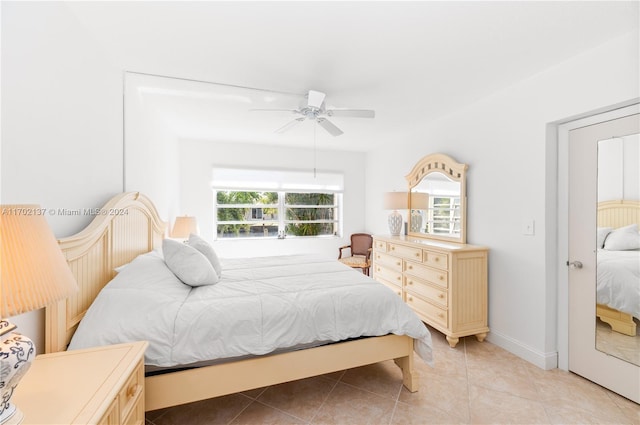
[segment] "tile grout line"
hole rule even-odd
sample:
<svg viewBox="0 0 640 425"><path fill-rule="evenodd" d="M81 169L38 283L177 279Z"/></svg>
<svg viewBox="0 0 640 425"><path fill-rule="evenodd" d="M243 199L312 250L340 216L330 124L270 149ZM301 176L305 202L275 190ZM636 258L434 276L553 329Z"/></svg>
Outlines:
<svg viewBox="0 0 640 425"><path fill-rule="evenodd" d="M318 414L322 409L325 406L326 402L337 386L341 381L341 380L346 372L346 370L343 370L341 374L335 381L330 391L329 391L324 399L321 404L311 418L307 423L312 425L314 421Z"/></svg>

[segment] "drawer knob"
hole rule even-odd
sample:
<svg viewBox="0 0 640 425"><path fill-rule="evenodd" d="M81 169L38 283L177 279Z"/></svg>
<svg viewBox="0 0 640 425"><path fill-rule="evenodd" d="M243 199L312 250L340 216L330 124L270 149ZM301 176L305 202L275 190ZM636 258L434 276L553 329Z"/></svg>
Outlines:
<svg viewBox="0 0 640 425"><path fill-rule="evenodd" d="M444 318L444 314L442 313L438 313L438 317L443 318Z"/></svg>
<svg viewBox="0 0 640 425"><path fill-rule="evenodd" d="M439 293L438 298L443 299L444 298L444 294L440 294Z"/></svg>
<svg viewBox="0 0 640 425"><path fill-rule="evenodd" d="M444 276L442 275L440 275L439 278L439 280L444 280Z"/></svg>
<svg viewBox="0 0 640 425"><path fill-rule="evenodd" d="M420 253L415 253L416 258L417 257L420 257Z"/></svg>
<svg viewBox="0 0 640 425"><path fill-rule="evenodd" d="M437 262L439 262L439 257L436 257L434 261Z"/></svg>
<svg viewBox="0 0 640 425"><path fill-rule="evenodd" d="M412 265L408 265L408 269L411 270L413 269L413 266Z"/></svg>
<svg viewBox="0 0 640 425"><path fill-rule="evenodd" d="M408 299L409 301L413 301L413 299L410 295Z"/></svg>
<svg viewBox="0 0 640 425"><path fill-rule="evenodd" d="M393 246L392 245L391 250L395 250L395 246Z"/></svg>
<svg viewBox="0 0 640 425"><path fill-rule="evenodd" d="M402 277L398 276L395 278L399 281L402 279L400 278Z"/></svg>
<svg viewBox="0 0 640 425"><path fill-rule="evenodd" d="M413 282L412 281L408 281L409 286L410 285L413 285Z"/></svg>
<svg viewBox="0 0 640 425"><path fill-rule="evenodd" d="M396 265L399 266L401 265L401 262L396 262Z"/></svg>
<svg viewBox="0 0 640 425"><path fill-rule="evenodd" d="M127 388L126 395L127 398L129 399L135 396L138 386L137 384L133 384Z"/></svg>

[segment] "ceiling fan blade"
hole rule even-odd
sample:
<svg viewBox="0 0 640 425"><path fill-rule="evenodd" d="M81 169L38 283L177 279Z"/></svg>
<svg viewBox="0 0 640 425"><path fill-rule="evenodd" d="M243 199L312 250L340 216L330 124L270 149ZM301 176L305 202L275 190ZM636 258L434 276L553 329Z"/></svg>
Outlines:
<svg viewBox="0 0 640 425"><path fill-rule="evenodd" d="M334 109L332 110L327 110L326 112L328 116L333 117L344 117L365 118L375 118L375 110L353 109Z"/></svg>
<svg viewBox="0 0 640 425"><path fill-rule="evenodd" d="M344 133L343 132L342 130L341 130L332 123L326 119L324 118L318 118L317 120L318 124L322 127L333 136L338 136Z"/></svg>
<svg viewBox="0 0 640 425"><path fill-rule="evenodd" d="M301 118L297 118L274 131L276 132L274 133L281 133L285 132L294 127L298 125L306 119L305 117L299 117Z"/></svg>
<svg viewBox="0 0 640 425"><path fill-rule="evenodd" d="M249 109L249 111L255 112L253 111L258 111L281 112L300 113L300 111L299 110L285 109L261 109L257 108L259 109Z"/></svg>
<svg viewBox="0 0 640 425"><path fill-rule="evenodd" d="M321 92L310 90L309 90L307 98L307 102L308 106L314 108L321 109L323 103L326 96L326 94Z"/></svg>

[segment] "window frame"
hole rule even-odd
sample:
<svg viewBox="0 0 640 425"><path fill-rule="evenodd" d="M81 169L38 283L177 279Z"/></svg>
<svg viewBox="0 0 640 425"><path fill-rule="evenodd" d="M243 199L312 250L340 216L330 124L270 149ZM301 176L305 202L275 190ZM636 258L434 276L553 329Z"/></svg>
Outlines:
<svg viewBox="0 0 640 425"><path fill-rule="evenodd" d="M292 188L285 190L280 189L276 190L266 189L212 187L214 197L213 220L215 234L213 240L263 240L293 238L322 238L341 237L343 225L343 192L331 190L303 190ZM277 222L277 235L259 236L230 237L220 236L218 225L230 224L247 225L251 223L260 223L259 219L245 221L231 220L218 221L218 208L246 208L250 209L249 215L253 218L254 210L269 208L277 208L277 219L268 220L272 223ZM218 196L219 191L228 192L254 192L265 193L272 192L277 193L278 199L277 204L218 204ZM287 211L292 208L299 208L334 209L334 219L295 220L287 219ZM291 194L304 194L315 193L333 195L333 204L320 205L286 204L286 195ZM288 232L288 225L301 223L314 224L322 224L333 223L333 233L316 235L295 235Z"/></svg>

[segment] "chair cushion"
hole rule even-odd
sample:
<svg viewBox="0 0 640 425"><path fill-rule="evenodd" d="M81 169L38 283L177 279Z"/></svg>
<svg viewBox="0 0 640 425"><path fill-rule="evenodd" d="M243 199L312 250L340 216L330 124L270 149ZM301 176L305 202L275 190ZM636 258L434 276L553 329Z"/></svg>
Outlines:
<svg viewBox="0 0 640 425"><path fill-rule="evenodd" d="M338 260L342 263L351 267L366 267L367 265L365 256L356 255L351 257L341 258Z"/></svg>

